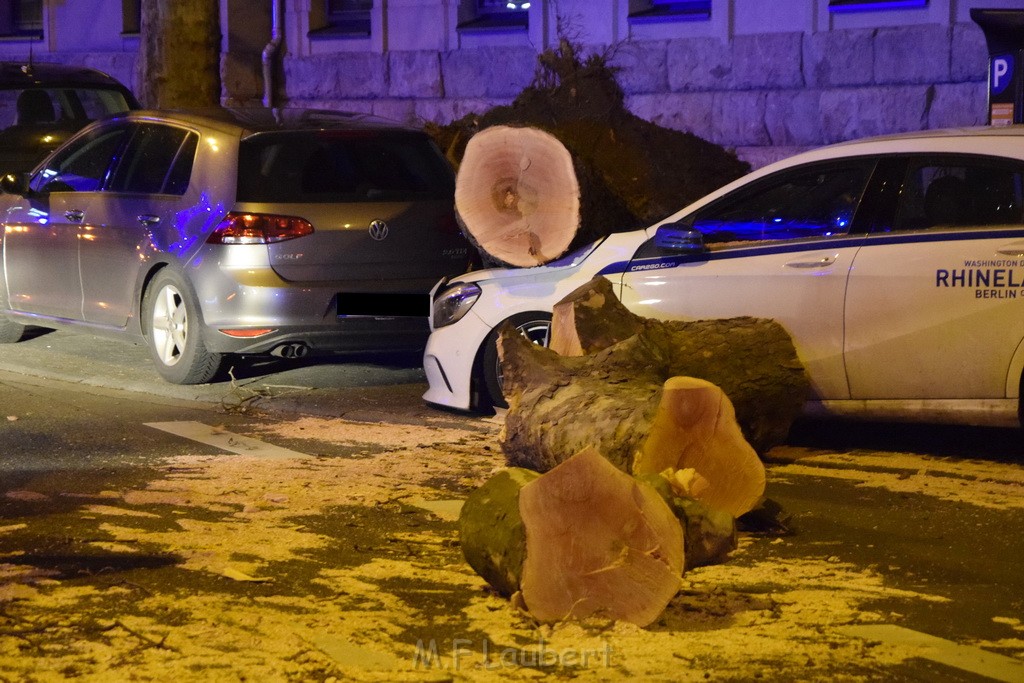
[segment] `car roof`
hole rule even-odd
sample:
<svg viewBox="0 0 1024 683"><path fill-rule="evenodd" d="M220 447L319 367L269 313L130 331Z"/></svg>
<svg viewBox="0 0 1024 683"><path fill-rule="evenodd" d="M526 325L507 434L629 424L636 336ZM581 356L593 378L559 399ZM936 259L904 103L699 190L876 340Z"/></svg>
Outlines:
<svg viewBox="0 0 1024 683"><path fill-rule="evenodd" d="M250 135L268 132L314 130L397 130L415 132L419 130L398 122L361 113L300 108L229 107L213 107L209 108L170 110L141 110L123 114L117 117L170 121L234 132L244 138Z"/></svg>
<svg viewBox="0 0 1024 683"><path fill-rule="evenodd" d="M125 86L113 77L97 70L85 67L51 63L0 62L0 89L36 87L59 87L90 86L126 90Z"/></svg>
<svg viewBox="0 0 1024 683"><path fill-rule="evenodd" d="M820 147L782 160L788 165L818 158L826 159L868 154L920 152L949 152L970 153L977 150L981 153L990 153L993 148L998 149L1003 156L1024 158L1024 124L1005 126L984 126L917 131L862 138Z"/></svg>
<svg viewBox="0 0 1024 683"><path fill-rule="evenodd" d="M717 189L685 206L654 225L675 221L728 193L751 182L778 172L808 163L838 161L861 156L883 156L893 154L954 154L983 155L1013 159L1024 160L1024 124L1007 126L983 126L964 128L930 130L893 134L857 139L811 149L761 167Z"/></svg>

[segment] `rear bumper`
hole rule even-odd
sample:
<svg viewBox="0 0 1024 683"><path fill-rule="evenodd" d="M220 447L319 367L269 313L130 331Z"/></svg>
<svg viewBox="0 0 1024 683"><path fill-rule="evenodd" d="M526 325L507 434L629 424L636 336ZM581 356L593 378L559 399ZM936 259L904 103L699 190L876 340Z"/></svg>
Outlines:
<svg viewBox="0 0 1024 683"><path fill-rule="evenodd" d="M312 353L328 353L378 351L418 351L424 349L429 333L427 318L412 318L378 319L370 318L348 319L342 318L332 323L321 326L307 325L285 326L259 338L240 338L228 336L216 328L207 327L206 343L209 350L220 353L251 354L269 353L281 345L301 343ZM230 329L240 329L237 325Z"/></svg>
<svg viewBox="0 0 1024 683"><path fill-rule="evenodd" d="M302 343L313 352L335 352L389 350L422 350L429 334L429 292L437 279L362 281L337 281L310 283L289 282L282 279L266 264L260 264L259 257L265 255L265 246L253 250L232 249L231 254L240 260L238 267L213 258L199 259L188 274L200 306L207 348L212 352L257 354L269 352L283 344ZM224 331L270 330L259 337L231 336ZM353 310L353 297L361 315L342 315L338 313ZM409 306L409 302L422 298L422 307ZM386 309L397 301L401 310ZM423 315L408 315L412 310L421 310Z"/></svg>

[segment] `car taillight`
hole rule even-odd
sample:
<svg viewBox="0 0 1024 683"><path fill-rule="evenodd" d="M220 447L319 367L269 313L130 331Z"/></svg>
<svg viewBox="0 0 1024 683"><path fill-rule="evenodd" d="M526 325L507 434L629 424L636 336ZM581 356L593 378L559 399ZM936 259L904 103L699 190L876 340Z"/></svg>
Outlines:
<svg viewBox="0 0 1024 683"><path fill-rule="evenodd" d="M264 244L284 241L314 233L313 226L303 218L279 215L229 212L207 239L207 243L216 244Z"/></svg>

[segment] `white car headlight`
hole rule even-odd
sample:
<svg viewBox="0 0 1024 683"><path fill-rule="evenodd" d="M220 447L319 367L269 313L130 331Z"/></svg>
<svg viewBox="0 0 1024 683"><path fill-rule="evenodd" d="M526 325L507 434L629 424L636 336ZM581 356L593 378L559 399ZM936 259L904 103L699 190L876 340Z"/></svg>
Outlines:
<svg viewBox="0 0 1024 683"><path fill-rule="evenodd" d="M472 307L478 299L481 293L480 287L472 283L460 283L450 287L442 292L433 302L432 313L432 320L433 328L437 329L454 323L461 319Z"/></svg>

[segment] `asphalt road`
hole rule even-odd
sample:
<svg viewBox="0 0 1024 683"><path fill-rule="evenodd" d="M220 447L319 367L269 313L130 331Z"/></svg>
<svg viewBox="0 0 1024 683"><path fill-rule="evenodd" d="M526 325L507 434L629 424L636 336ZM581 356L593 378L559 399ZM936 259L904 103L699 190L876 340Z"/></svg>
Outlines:
<svg viewBox="0 0 1024 683"><path fill-rule="evenodd" d="M1024 680L1024 646L1020 640L1024 615L1024 539L1018 530L1024 527L1024 441L1018 431L815 422L796 425L786 446L770 454L768 495L781 505L793 533L749 548L749 555L843 563L876 571L892 588L942 599L880 598L873 608L893 615L900 631L864 633L872 643L918 637L940 639L931 644L940 655L904 661L887 671L892 680ZM120 489L147 478L155 464L196 447L187 439L144 425L163 422L213 424L229 432L245 433L258 410L261 420L289 421L303 414L413 424L442 415L453 427L471 430L479 418L438 411L419 401L425 385L416 357L354 358L292 366L282 364L240 367L229 381L194 387L177 387L162 382L150 367L146 348L79 334L55 331L0 350L0 491L16 491L29 486L66 490L77 483L91 490ZM8 500L0 517L17 517L20 507Z"/></svg>

